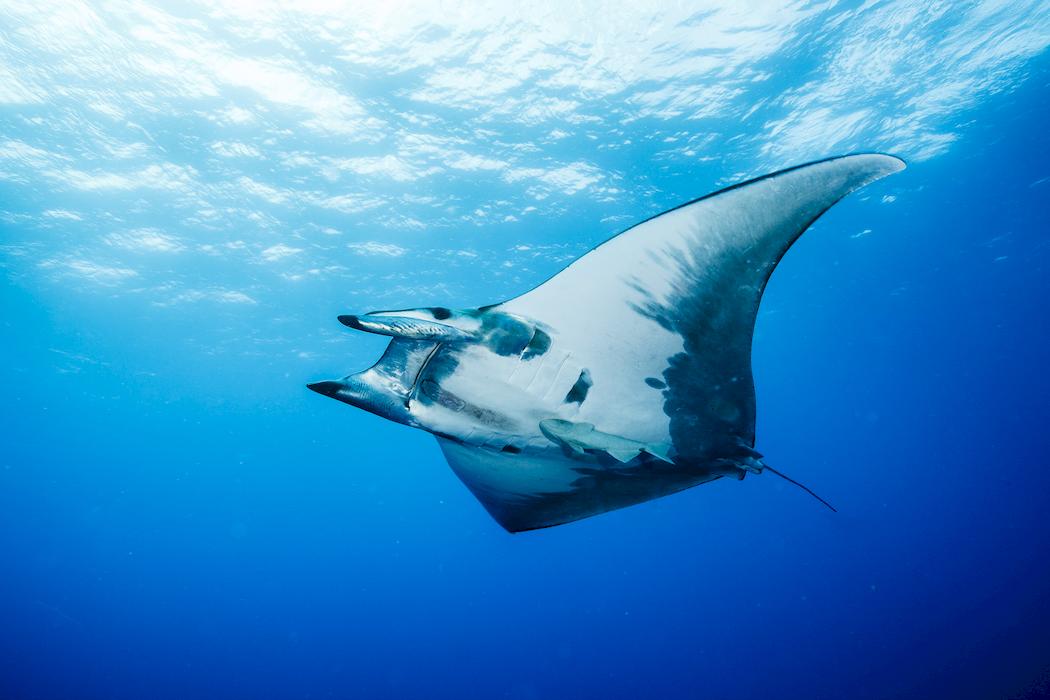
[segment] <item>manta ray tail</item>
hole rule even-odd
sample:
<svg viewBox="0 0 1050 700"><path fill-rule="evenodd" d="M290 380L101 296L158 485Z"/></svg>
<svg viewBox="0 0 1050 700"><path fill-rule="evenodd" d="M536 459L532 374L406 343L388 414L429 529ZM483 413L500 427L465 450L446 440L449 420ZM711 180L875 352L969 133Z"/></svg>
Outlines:
<svg viewBox="0 0 1050 700"><path fill-rule="evenodd" d="M763 464L763 468L802 489L812 496L817 500L834 512L839 512L828 502L822 498L805 485L795 480L790 477L766 464Z"/></svg>

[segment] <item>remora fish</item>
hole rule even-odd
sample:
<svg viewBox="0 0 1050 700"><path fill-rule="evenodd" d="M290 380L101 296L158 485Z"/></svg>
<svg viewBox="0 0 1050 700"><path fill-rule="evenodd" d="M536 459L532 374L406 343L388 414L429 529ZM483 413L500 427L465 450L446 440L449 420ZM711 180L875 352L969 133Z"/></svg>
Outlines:
<svg viewBox="0 0 1050 700"><path fill-rule="evenodd" d="M394 421L434 433L452 469L502 527L513 532L558 525L669 494L714 479L770 469L754 449L755 397L750 360L753 329L760 300L769 276L789 247L824 211L853 190L905 167L901 159L879 154L860 154L827 159L784 170L713 193L647 220L606 241L533 290L503 303L463 310L434 307L343 316L338 319L348 327L393 338L382 357L372 368L339 380L309 384L310 389Z"/></svg>

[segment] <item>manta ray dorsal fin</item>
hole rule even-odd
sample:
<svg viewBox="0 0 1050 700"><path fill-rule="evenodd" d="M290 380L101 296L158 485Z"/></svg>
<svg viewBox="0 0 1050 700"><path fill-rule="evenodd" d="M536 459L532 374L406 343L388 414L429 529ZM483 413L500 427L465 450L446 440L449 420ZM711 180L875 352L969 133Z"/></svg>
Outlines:
<svg viewBox="0 0 1050 700"><path fill-rule="evenodd" d="M754 391L750 365L751 342L757 309L768 278L788 248L817 217L851 191L905 167L900 159L880 154L859 154L814 162L730 187L649 219L608 240L535 289L498 306L501 310L545 323L558 330L561 342L574 349L576 360L589 368L594 382L579 417L602 426L601 430L654 444L671 441L678 457L709 456L741 444L754 445ZM665 433L639 428L638 414L666 414ZM635 407L595 415L596 406Z"/></svg>

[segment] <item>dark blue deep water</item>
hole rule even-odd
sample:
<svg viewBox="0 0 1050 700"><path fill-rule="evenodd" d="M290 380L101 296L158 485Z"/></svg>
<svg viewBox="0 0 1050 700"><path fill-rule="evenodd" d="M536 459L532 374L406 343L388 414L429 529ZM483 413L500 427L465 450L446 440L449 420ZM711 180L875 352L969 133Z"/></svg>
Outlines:
<svg viewBox="0 0 1050 700"><path fill-rule="evenodd" d="M650 9L604 4L528 9L107 3L0 6L0 699L275 698L1038 698L1050 693L1050 321L1050 10L1045 3L913 3L905 1ZM899 154L910 167L851 196L829 211L790 251L770 282L756 328L757 446L769 461L834 503L837 515L771 474L719 482L566 526L515 535L504 533L449 470L432 437L310 393L304 384L368 367L385 343L340 327L335 315L384 308L485 305L523 292L626 225L743 178L855 149Z"/></svg>

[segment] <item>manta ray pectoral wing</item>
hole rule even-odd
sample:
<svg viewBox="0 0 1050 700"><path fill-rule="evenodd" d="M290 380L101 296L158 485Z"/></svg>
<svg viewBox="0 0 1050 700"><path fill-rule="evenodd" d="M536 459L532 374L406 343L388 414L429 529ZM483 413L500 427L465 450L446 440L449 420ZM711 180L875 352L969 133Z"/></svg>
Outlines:
<svg viewBox="0 0 1050 700"><path fill-rule="evenodd" d="M557 450L526 449L516 454L464 444L438 436L438 442L451 468L495 520L508 531L517 532L559 525L642 502L720 478L723 474L687 466L674 466L655 461L640 468L605 468L594 455L568 456Z"/></svg>
<svg viewBox="0 0 1050 700"><path fill-rule="evenodd" d="M594 381L578 415L606 432L647 442L672 442L676 462L709 459L739 444L754 445L755 401L750 359L753 329L760 300L769 276L790 246L821 214L847 194L868 183L904 168L902 160L882 154L858 154L809 163L733 186L660 214L609 239L533 290L495 307L499 310L541 322L557 331L559 346L571 348L575 362L587 368Z"/></svg>

